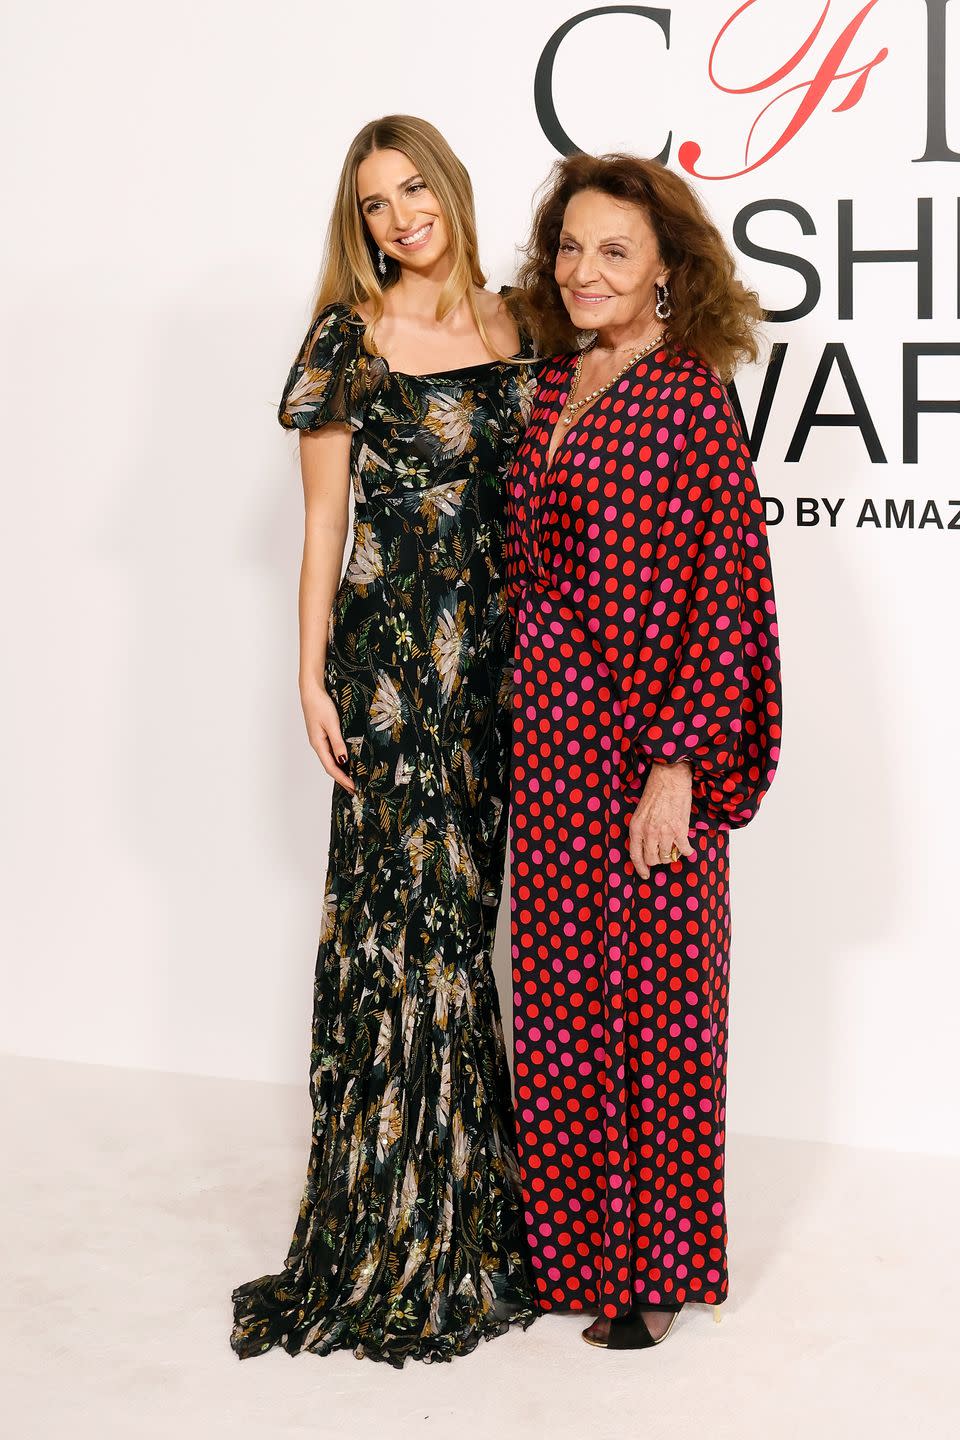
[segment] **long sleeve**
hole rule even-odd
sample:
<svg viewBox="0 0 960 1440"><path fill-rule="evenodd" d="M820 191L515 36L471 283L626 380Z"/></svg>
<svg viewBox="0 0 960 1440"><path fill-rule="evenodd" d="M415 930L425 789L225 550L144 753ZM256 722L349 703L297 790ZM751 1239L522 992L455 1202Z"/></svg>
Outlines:
<svg viewBox="0 0 960 1440"><path fill-rule="evenodd" d="M781 707L777 619L765 522L750 455L722 385L714 375L699 365L675 377L667 395L645 410L648 440L622 468L617 503L608 509L602 606L588 610L588 627L602 642L606 661L617 684L618 742L629 770L644 771L647 764L689 760L694 767L693 822L737 828L752 818L771 782L779 754Z"/></svg>

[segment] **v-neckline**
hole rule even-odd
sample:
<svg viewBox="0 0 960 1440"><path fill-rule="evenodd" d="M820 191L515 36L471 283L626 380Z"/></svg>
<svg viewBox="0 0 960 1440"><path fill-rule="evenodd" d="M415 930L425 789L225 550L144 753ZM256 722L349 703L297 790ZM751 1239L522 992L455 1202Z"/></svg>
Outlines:
<svg viewBox="0 0 960 1440"><path fill-rule="evenodd" d="M568 425L554 446L553 441L556 433L557 425L547 430L547 464L545 473L549 474L552 470L564 441L577 424L579 417L575 417ZM569 363L563 402L560 408L560 416L557 423L562 419L563 412L570 395L570 390L577 361L577 356L571 356Z"/></svg>
<svg viewBox="0 0 960 1440"><path fill-rule="evenodd" d="M547 464L544 474L551 474L564 442L571 433L594 408L601 403L606 396L615 393L611 387L630 377L631 373L635 375L646 365L656 360L658 356L670 347L660 344L656 349L638 359L632 371L621 372L591 403L585 406L571 422L553 448L551 448L556 428L549 430L546 451ZM569 369L561 412L561 416L570 394L570 388L577 359L576 354L569 357Z"/></svg>

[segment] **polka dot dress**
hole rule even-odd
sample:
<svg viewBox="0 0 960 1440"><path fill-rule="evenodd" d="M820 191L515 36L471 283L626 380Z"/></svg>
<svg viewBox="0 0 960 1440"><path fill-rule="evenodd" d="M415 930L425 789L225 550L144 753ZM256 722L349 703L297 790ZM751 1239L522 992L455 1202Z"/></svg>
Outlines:
<svg viewBox="0 0 960 1440"><path fill-rule="evenodd" d="M694 357L662 350L643 360L575 421L548 468L547 449L572 379L573 357L546 363L528 430L510 476L508 498L510 592L517 622L512 795L512 918L516 1102L525 1213L541 1308L597 1308L607 1317L626 1313L635 1301L723 1301L727 1292L724 1154L729 953L728 830L751 820L775 772L780 732L779 661L774 597L762 507L746 446L720 381ZM642 881L628 858L628 826L651 765L685 758L693 763L692 858L656 868Z"/></svg>

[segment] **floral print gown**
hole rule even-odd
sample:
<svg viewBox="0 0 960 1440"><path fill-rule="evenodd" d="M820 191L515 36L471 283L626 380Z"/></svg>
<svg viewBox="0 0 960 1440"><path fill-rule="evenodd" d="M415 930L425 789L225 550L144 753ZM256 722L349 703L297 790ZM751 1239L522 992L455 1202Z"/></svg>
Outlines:
<svg viewBox="0 0 960 1440"><path fill-rule="evenodd" d="M535 1315L527 1275L507 1066L491 954L505 859L510 634L503 569L505 477L527 416L534 383L531 365L494 362L441 374L404 377L363 350L363 320L347 306L334 305L316 317L290 373L280 406L281 425L305 431L338 421L351 426L355 529L352 553L332 609L325 685L337 704L356 794L335 787L330 852L316 971L311 1063L312 1144L299 1218L283 1270L235 1290L232 1346L242 1358L279 1346L292 1353L344 1348L401 1366L406 1357L445 1361Z"/></svg>
<svg viewBox="0 0 960 1440"><path fill-rule="evenodd" d="M643 360L575 419L548 465L549 442L573 380L574 356L548 361L508 484L509 590L517 613L512 796L512 908L517 1144L539 1306L623 1315L636 1303L721 1302L728 1294L724 1160L729 962L728 831L751 821L775 773L780 743L780 688L777 619L763 512L749 453L722 385L695 356L662 349ZM630 862L628 828L651 766L683 758L693 763L692 858L654 867L645 882Z"/></svg>

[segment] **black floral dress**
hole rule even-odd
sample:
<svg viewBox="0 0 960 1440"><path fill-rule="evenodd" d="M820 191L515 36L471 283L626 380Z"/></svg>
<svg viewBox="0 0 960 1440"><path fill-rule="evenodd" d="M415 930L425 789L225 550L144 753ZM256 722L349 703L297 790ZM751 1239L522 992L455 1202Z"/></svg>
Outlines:
<svg viewBox="0 0 960 1440"><path fill-rule="evenodd" d="M324 310L311 327L288 379L278 415L284 427L311 430L333 421L351 425L355 528L352 554L332 609L326 683L339 709L356 794L334 789L331 846L316 974L311 1066L314 1125L305 1191L284 1271L244 1284L234 1292L233 1348L243 1358L280 1345L291 1353L344 1348L400 1366L406 1357L445 1361L535 1315L526 1261L507 1066L491 954L504 867L511 638L503 572L505 475L528 417L535 380L532 365L495 362L435 375L403 376L363 350L361 317L344 305Z"/></svg>

